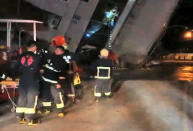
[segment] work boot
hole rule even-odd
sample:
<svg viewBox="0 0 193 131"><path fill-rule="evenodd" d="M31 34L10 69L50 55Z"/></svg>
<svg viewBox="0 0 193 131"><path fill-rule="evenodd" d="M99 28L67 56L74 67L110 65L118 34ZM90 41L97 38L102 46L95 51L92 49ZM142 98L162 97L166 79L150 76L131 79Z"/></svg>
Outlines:
<svg viewBox="0 0 193 131"><path fill-rule="evenodd" d="M31 126L35 126L39 124L40 124L40 120L29 120L28 124L26 125Z"/></svg>
<svg viewBox="0 0 193 131"><path fill-rule="evenodd" d="M96 97L96 100L95 100L97 104L99 101L99 97Z"/></svg>
<svg viewBox="0 0 193 131"><path fill-rule="evenodd" d="M45 108L44 114L46 115L48 115L52 112L50 110L46 109Z"/></svg>
<svg viewBox="0 0 193 131"><path fill-rule="evenodd" d="M36 111L38 115L41 115L42 113L42 111L40 110L38 110Z"/></svg>
<svg viewBox="0 0 193 131"><path fill-rule="evenodd" d="M25 124L26 122L27 121L23 118L21 118L19 122L19 124Z"/></svg>
<svg viewBox="0 0 193 131"><path fill-rule="evenodd" d="M105 97L109 99L112 98L112 95L106 95Z"/></svg>
<svg viewBox="0 0 193 131"><path fill-rule="evenodd" d="M25 124L26 122L26 120L22 117L16 116L16 118L19 124Z"/></svg>
<svg viewBox="0 0 193 131"><path fill-rule="evenodd" d="M60 118L64 117L64 113L63 112L59 112L61 113L58 113L58 117Z"/></svg>

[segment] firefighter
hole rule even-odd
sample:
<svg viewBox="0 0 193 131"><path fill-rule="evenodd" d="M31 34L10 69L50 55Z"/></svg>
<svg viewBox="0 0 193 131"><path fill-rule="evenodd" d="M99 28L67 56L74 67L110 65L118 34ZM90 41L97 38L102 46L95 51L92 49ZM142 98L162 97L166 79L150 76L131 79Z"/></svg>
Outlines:
<svg viewBox="0 0 193 131"><path fill-rule="evenodd" d="M66 72L65 81L65 91L64 91L66 96L68 96L72 98L74 103L76 99L77 103L82 97L82 86L79 73L78 72L78 65L77 67L78 56L68 50L68 46L66 45L64 45L64 48L65 50L63 54L63 59L67 64L66 69L65 67Z"/></svg>
<svg viewBox="0 0 193 131"><path fill-rule="evenodd" d="M36 125L39 123L38 122L35 115L36 115L36 109L38 97L39 89L40 69L40 57L35 54L37 48L36 46L36 42L34 41L30 41L27 45L26 47L27 51L20 56L16 63L15 68L16 69L19 76L18 76L20 80L18 89L19 93L19 96L16 109L16 114L20 124L23 124L27 122L28 125L31 126Z"/></svg>
<svg viewBox="0 0 193 131"><path fill-rule="evenodd" d="M51 108L51 104L52 104L46 92L49 91L51 91L51 94L56 104L57 111L58 113L58 117L63 117L64 115L63 111L64 107L64 98L61 91L61 86L58 81L59 81L59 77L61 77L62 70L66 63L64 62L62 58L62 53L63 55L64 51L63 47L59 46L55 48L55 53L52 55L50 57L47 61L47 62L44 67L44 70L42 76L43 82L44 80L43 86L45 86L47 87L47 91L43 92L42 93L44 99L43 100L43 107L46 112L50 112ZM47 100L45 99L48 98Z"/></svg>
<svg viewBox="0 0 193 131"><path fill-rule="evenodd" d="M50 83L49 82L45 82L42 78L40 84L41 85L40 92L40 98L42 102L43 105L42 110L43 108L43 113L46 115L50 114L51 110L51 103L53 100L53 99L50 89L50 85L49 87ZM38 54L42 57L42 61L43 65L47 64L48 59L52 58L51 57L51 54L55 53L56 49L58 46L62 46L66 45L66 40L64 36L57 36L52 39L51 44L49 50L50 51L43 49L41 49ZM40 109L39 113L42 113ZM42 71L43 73L43 70Z"/></svg>
<svg viewBox="0 0 193 131"><path fill-rule="evenodd" d="M110 81L112 72L112 68L113 64L111 60L109 58L108 60L109 51L105 48L100 51L100 59L96 60L93 64L92 62L91 68L94 74L95 78L94 97L95 95L96 99L96 102L99 102L99 98L104 94L105 96L110 97L111 95L111 88Z"/></svg>
<svg viewBox="0 0 193 131"><path fill-rule="evenodd" d="M74 100L75 96L77 99L77 100L81 98L82 91L82 87L79 74L78 72L78 68L76 64L77 58L77 56L73 53L68 50L68 43L66 42L66 38L63 36L59 35L59 36L54 37L51 43L51 46L54 48L58 46L60 46L64 48L63 59L66 63L65 74L65 81L63 85L66 87L62 89L64 96L66 99L67 101L67 96L69 96L73 98L73 102L75 99ZM75 95L76 93L76 96Z"/></svg>
<svg viewBox="0 0 193 131"><path fill-rule="evenodd" d="M44 112L46 115L50 113L50 109L48 110L45 108L44 107L46 105L46 101L51 102L49 101L53 101L52 94L51 96L50 87L48 86L43 85L46 83L44 81L41 77L40 82L40 88L39 92L40 90L39 97L40 101L43 101L44 106L43 107ZM45 65L47 62L47 61L51 54L50 53L47 49L43 48L45 49L41 49L36 53L40 56L41 60L41 65ZM38 114L41 114L42 112L41 108L38 109ZM43 72L43 68L45 67L41 67L40 73L42 74ZM39 107L41 107L40 105Z"/></svg>

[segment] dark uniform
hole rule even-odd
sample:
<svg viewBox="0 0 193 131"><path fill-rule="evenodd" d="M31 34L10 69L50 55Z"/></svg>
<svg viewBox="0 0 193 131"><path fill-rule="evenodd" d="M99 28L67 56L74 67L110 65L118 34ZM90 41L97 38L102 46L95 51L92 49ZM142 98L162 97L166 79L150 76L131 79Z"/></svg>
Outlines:
<svg viewBox="0 0 193 131"><path fill-rule="evenodd" d="M42 49L41 49L37 51L37 55L39 55L41 59L41 65L42 65L46 64L47 60L50 56L50 52L46 49L44 48Z"/></svg>
<svg viewBox="0 0 193 131"><path fill-rule="evenodd" d="M64 99L60 88L57 89L56 86L58 84L59 76L62 76L62 73L61 75L64 65L65 67L65 62L63 60L61 55L57 55L53 54L54 55L51 55L44 67L44 73L42 74L42 78L44 82L43 85L44 87L45 85L44 89L47 88L45 92L43 90L42 94L43 100L43 105L44 109L50 109L51 107L51 103L50 99L46 93L50 91L52 96L53 97L56 104L56 108L58 109L58 112L62 112L64 107Z"/></svg>
<svg viewBox="0 0 193 131"><path fill-rule="evenodd" d="M79 74L78 75L76 63L78 61L78 57L73 53L67 50L66 49L63 55L63 59L67 64L65 68L66 73L65 78L66 78L65 81L65 85L64 89L65 95L69 95L69 93L71 97L77 97L75 98L80 99L81 97L82 91L82 87ZM69 73L70 72L72 73Z"/></svg>
<svg viewBox="0 0 193 131"><path fill-rule="evenodd" d="M40 91L39 98L42 102L43 101L44 106L48 105L46 104L47 102L51 103L52 100L53 102L53 99L50 91L50 87L48 86L46 86L47 84L47 82L44 82L44 81L41 77L40 82ZM46 49L41 49L37 51L37 54L40 56L41 60L41 65L43 65L47 64L47 61L50 57L51 56L49 51ZM41 67L42 71L44 67ZM44 85L45 83L46 85Z"/></svg>
<svg viewBox="0 0 193 131"><path fill-rule="evenodd" d="M17 116L22 119L33 120L36 110L37 103L39 90L40 68L40 57L36 55L32 52L27 52L23 54L22 54L18 60L15 67L19 74L19 78L20 80L18 89L19 93L18 104L17 102L16 112Z"/></svg>
<svg viewBox="0 0 193 131"><path fill-rule="evenodd" d="M113 65L111 60L109 59L101 58L103 59L99 59L91 65L91 68L94 74L96 81L95 79L94 95L97 99L102 96L103 92L105 96L110 96L111 94L111 88L110 81L112 74L112 67Z"/></svg>

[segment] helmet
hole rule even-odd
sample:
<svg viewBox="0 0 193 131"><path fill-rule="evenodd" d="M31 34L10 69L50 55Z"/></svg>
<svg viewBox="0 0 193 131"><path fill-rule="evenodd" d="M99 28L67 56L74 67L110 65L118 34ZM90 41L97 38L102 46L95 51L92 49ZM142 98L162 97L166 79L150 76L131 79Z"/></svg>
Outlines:
<svg viewBox="0 0 193 131"><path fill-rule="evenodd" d="M51 44L53 44L51 45L55 47L58 46L63 46L66 50L67 46L66 40L64 36L57 36L53 38Z"/></svg>
<svg viewBox="0 0 193 131"><path fill-rule="evenodd" d="M101 56L106 57L109 55L109 51L108 50L104 48L104 49L101 50L100 53Z"/></svg>

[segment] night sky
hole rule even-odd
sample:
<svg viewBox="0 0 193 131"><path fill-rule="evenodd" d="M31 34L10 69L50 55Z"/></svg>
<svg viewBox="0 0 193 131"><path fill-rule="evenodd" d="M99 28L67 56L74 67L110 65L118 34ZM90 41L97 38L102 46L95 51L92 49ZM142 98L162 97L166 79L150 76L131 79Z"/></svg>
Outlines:
<svg viewBox="0 0 193 131"><path fill-rule="evenodd" d="M169 23L169 25L183 25L187 26L191 28L193 28L193 14L192 16L193 8L193 0L180 0L179 4L174 13Z"/></svg>
<svg viewBox="0 0 193 131"><path fill-rule="evenodd" d="M167 51L172 52L182 52L186 53L189 52L193 52L193 40L191 39L184 39L183 34L187 31L189 31L193 29L193 17L192 13L193 9L193 0L180 0L180 1L170 20L168 24L168 28L166 31L166 33L162 39L163 44L163 48ZM186 26L189 29L185 29Z"/></svg>

